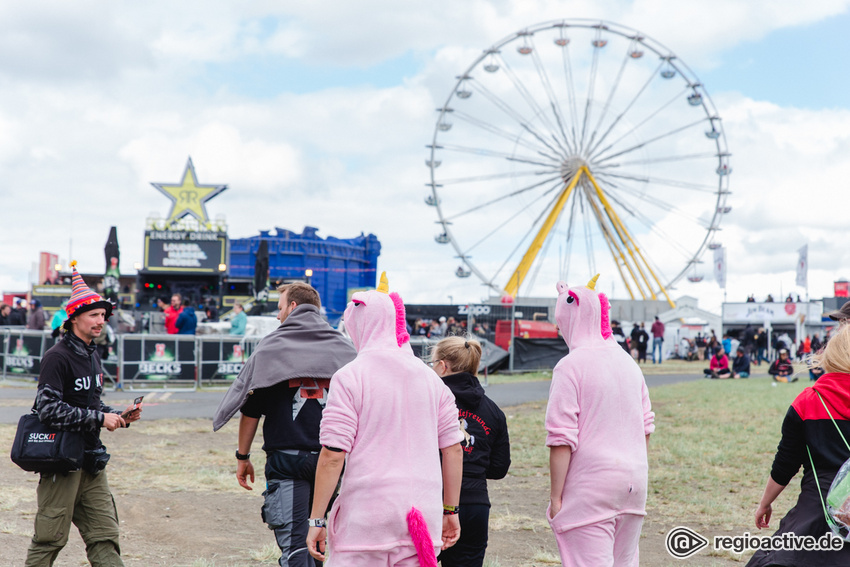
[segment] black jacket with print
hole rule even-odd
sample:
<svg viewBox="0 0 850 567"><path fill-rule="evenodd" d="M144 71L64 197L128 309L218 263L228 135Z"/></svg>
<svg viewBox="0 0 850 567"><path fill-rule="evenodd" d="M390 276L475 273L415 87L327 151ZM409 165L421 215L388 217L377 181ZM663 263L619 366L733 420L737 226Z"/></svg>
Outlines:
<svg viewBox="0 0 850 567"><path fill-rule="evenodd" d="M88 345L69 331L62 340L47 351L42 359L35 406L42 423L58 429L84 432L86 450L100 448L100 432L104 419L104 413L121 413L103 404L101 398L103 387L103 373L100 360L94 344Z"/></svg>

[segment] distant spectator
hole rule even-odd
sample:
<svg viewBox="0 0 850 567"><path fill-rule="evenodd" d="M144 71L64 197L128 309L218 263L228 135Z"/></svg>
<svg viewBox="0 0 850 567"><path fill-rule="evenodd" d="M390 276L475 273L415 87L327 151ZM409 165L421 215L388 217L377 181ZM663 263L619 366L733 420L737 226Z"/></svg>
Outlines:
<svg viewBox="0 0 850 567"><path fill-rule="evenodd" d="M637 359L638 363L647 361L646 355L649 341L649 336L646 332L642 321L639 326L636 323L631 333L631 338L634 344L634 346L637 352Z"/></svg>
<svg viewBox="0 0 850 567"><path fill-rule="evenodd" d="M732 374L729 365L728 357L726 355L722 347L719 347L716 352L711 358L709 368L704 370L704 373L707 377L715 379L725 379L730 378Z"/></svg>
<svg viewBox="0 0 850 567"><path fill-rule="evenodd" d="M698 333L694 340L694 344L696 348L697 352L697 358L701 361L706 359L706 354L705 356L707 344L706 339L701 335L703 334Z"/></svg>
<svg viewBox="0 0 850 567"><path fill-rule="evenodd" d="M175 323L177 334L188 335L193 335L196 333L197 321L197 317L194 310L190 305L188 300L184 300L182 308Z"/></svg>
<svg viewBox="0 0 850 567"><path fill-rule="evenodd" d="M733 364L732 370L734 378L748 378L750 375L750 359L742 347L738 347Z"/></svg>
<svg viewBox="0 0 850 567"><path fill-rule="evenodd" d="M39 300L33 298L30 303L31 307L31 311L27 321L26 328L32 330L44 330L45 324L45 317L43 309Z"/></svg>
<svg viewBox="0 0 850 567"><path fill-rule="evenodd" d="M821 350L823 346L820 339L818 334L815 333L812 338L811 343L811 352L814 354Z"/></svg>
<svg viewBox="0 0 850 567"><path fill-rule="evenodd" d="M732 356L732 353L736 353L732 349L731 339L727 333L722 337L721 344L725 352Z"/></svg>
<svg viewBox="0 0 850 567"><path fill-rule="evenodd" d="M177 334L178 330L176 324L177 319L182 311L182 296L178 293L172 294L172 296L170 305L164 308L165 318L165 326L167 334Z"/></svg>
<svg viewBox="0 0 850 567"><path fill-rule="evenodd" d="M793 303L794 301L792 296L793 295L789 293L785 300L786 303Z"/></svg>
<svg viewBox="0 0 850 567"><path fill-rule="evenodd" d="M665 328L664 324L660 320L658 316L655 316L655 320L651 327L651 333L653 338L652 347L652 358L654 364L661 364L663 356L663 344Z"/></svg>
<svg viewBox="0 0 850 567"><path fill-rule="evenodd" d="M682 337L679 343L679 355L681 359L686 360L690 360L689 355L690 350L691 346L691 343L686 337Z"/></svg>
<svg viewBox="0 0 850 567"><path fill-rule="evenodd" d="M773 377L774 381L785 383L797 381L797 377L792 377L794 370L792 363L789 357L789 352L785 349L781 349L779 352L779 356L770 366L768 373Z"/></svg>
<svg viewBox="0 0 850 567"><path fill-rule="evenodd" d="M817 381L826 371L822 368L809 365L809 371L810 381Z"/></svg>
<svg viewBox="0 0 850 567"><path fill-rule="evenodd" d="M736 355L740 346L741 346L741 342L734 336L729 336L729 346L730 346L729 350L724 349L728 353L730 353L730 356Z"/></svg>
<svg viewBox="0 0 850 567"><path fill-rule="evenodd" d="M5 326L10 325L9 319L11 312L11 308L8 304L0 302L0 326Z"/></svg>
<svg viewBox="0 0 850 567"><path fill-rule="evenodd" d="M750 303L755 302L755 299L753 295L749 295L746 300L747 303Z"/></svg>
<svg viewBox="0 0 850 567"><path fill-rule="evenodd" d="M428 336L430 338L442 338L442 332L441 325L437 320L433 320L430 325Z"/></svg>
<svg viewBox="0 0 850 567"><path fill-rule="evenodd" d="M447 336L448 332L448 328L449 324L445 316L441 316L439 319L439 336Z"/></svg>
<svg viewBox="0 0 850 567"><path fill-rule="evenodd" d="M427 336L429 329L428 324L421 319L417 319L414 324L414 334L418 336Z"/></svg>
<svg viewBox="0 0 850 567"><path fill-rule="evenodd" d="M15 307L12 308L9 318L10 322L9 324L15 326L24 326L27 322L26 303L24 299L19 298L15 300Z"/></svg>
<svg viewBox="0 0 850 567"><path fill-rule="evenodd" d="M611 322L612 333L615 339L620 346L627 352L629 352L628 344L623 330L620 325L619 321L613 320Z"/></svg>
<svg viewBox="0 0 850 567"><path fill-rule="evenodd" d="M243 305L240 303L236 303L233 308L234 314L231 319L231 327L229 333L231 335L241 336L245 334L247 323L247 316L244 311Z"/></svg>
<svg viewBox="0 0 850 567"><path fill-rule="evenodd" d="M454 317L449 317L446 324L447 324L446 330L444 332L444 336L459 336L464 334L464 331L462 325L458 323Z"/></svg>
<svg viewBox="0 0 850 567"><path fill-rule="evenodd" d="M68 299L62 302L60 307L54 314L51 320L52 337L57 338L61 334L64 321L67 319L66 307L68 303Z"/></svg>
<svg viewBox="0 0 850 567"><path fill-rule="evenodd" d="M768 294L766 298L765 302L770 303L774 302L774 299L772 295L770 294Z"/></svg>
<svg viewBox="0 0 850 567"><path fill-rule="evenodd" d="M768 338L764 328L759 328L755 340L757 352L756 360L756 364L760 366L762 361L769 362L767 355Z"/></svg>
<svg viewBox="0 0 850 567"><path fill-rule="evenodd" d="M216 302L214 299L210 299L207 304L205 308L205 322L219 322L219 315Z"/></svg>

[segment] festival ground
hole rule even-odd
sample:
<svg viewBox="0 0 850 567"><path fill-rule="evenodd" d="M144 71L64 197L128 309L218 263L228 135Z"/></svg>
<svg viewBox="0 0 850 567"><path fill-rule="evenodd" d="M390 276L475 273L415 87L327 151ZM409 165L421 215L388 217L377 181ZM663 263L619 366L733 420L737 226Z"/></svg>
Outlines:
<svg viewBox="0 0 850 567"><path fill-rule="evenodd" d="M682 524L710 539L715 535L737 535L754 530L752 516L771 462L786 407L807 382L773 386L764 374L748 380L724 381L693 379L701 367L692 362L690 381L650 387L659 427L650 444L650 479L648 513L641 540L641 565L736 565L743 557L705 549L685 561L674 560L664 549L667 531ZM229 567L276 564L272 533L261 522L259 513L263 480L258 476L254 491L248 493L236 485L232 453L236 436L235 422L212 434L209 418L183 419L166 418L143 421L129 430L103 434L113 459L109 467L110 483L115 494L121 523L122 552L127 566ZM491 536L487 566L498 567L558 565L557 549L544 517L549 481L542 423L545 401L505 406L511 435L514 464L506 480L491 483ZM31 533L35 506L36 476L22 472L8 460L0 468L0 566L22 565ZM74 529L70 542L55 565L74 566L86 564L82 541ZM26 408L25 398L8 396L10 388L1 388L0 408L21 414ZM775 505L774 524L794 502L796 479ZM14 425L0 425L0 447L10 447ZM649 366L646 370L648 383L663 377L652 372L675 369ZM110 404L132 394L113 393ZM257 469L262 470L262 453L255 450ZM177 408L166 399L156 407Z"/></svg>

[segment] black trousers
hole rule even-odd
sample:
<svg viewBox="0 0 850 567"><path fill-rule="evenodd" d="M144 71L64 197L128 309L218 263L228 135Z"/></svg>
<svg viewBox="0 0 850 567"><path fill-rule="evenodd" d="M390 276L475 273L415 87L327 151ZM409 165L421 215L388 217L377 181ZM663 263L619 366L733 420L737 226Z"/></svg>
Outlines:
<svg viewBox="0 0 850 567"><path fill-rule="evenodd" d="M443 567L482 567L488 542L489 506L485 504L465 504L460 506L459 519L461 526L461 534L457 544L441 552L438 558Z"/></svg>

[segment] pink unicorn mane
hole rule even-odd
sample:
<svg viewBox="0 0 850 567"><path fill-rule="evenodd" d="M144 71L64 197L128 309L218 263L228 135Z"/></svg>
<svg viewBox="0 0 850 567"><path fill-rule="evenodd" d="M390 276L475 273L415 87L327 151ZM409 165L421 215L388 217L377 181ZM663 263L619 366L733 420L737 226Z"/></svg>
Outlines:
<svg viewBox="0 0 850 567"><path fill-rule="evenodd" d="M612 336L612 331L610 323L610 317L609 313L610 309L610 304L604 293L599 293L598 295L601 307L601 334L604 340Z"/></svg>
<svg viewBox="0 0 850 567"><path fill-rule="evenodd" d="M398 293L394 292L389 294L395 307L396 315L396 335L399 348L404 344L409 341L410 337L406 329L405 308L402 300Z"/></svg>

